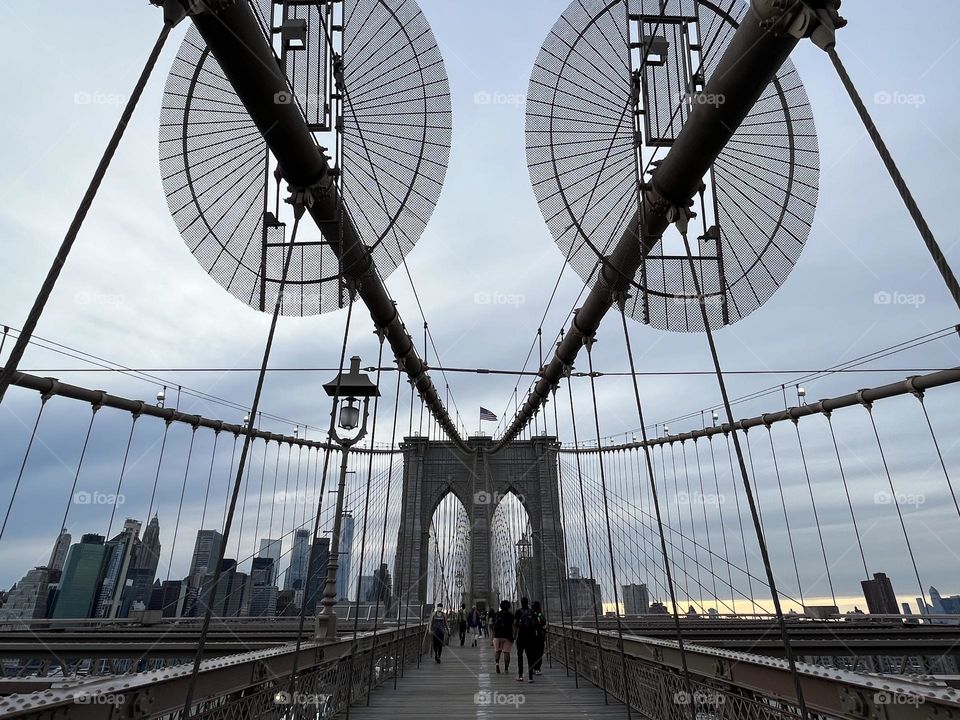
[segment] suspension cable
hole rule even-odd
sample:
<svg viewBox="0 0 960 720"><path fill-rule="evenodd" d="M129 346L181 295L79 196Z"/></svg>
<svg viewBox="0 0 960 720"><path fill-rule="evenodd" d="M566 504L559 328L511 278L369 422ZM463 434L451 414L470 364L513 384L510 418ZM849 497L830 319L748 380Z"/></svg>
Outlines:
<svg viewBox="0 0 960 720"><path fill-rule="evenodd" d="M187 720L193 716L192 709L193 698L211 621L218 588L220 584L224 556L227 542L232 525L245 467L264 384L266 369L269 362L289 268L294 252L298 228L305 209L304 205L298 203L295 207L295 220L279 286L276 302L264 350L259 377L247 422L247 433L244 438L223 534L214 571L212 584L209 588L204 616L192 670L184 702L183 717Z"/></svg>
<svg viewBox="0 0 960 720"><path fill-rule="evenodd" d="M636 366L632 350L632 345L626 320L625 307L626 298L621 296L617 299L623 332L626 352L631 372L634 395L642 439L650 492L655 512L665 575L671 604L676 639L680 656L683 679L687 697L693 699L693 688L678 611L675 582L665 534L660 502L648 438L637 377L635 373ZM698 720L695 705L691 701L690 710L692 720Z"/></svg>
<svg viewBox="0 0 960 720"><path fill-rule="evenodd" d="M706 304L706 297L703 293L693 256L686 227L685 209L680 211L685 217L679 225L703 322L714 367L733 441L744 487L754 524L759 547L767 576L775 611L780 629L802 719L809 720L809 714L804 697L794 652L783 613L768 550L748 477L742 449L736 429L732 408L714 339Z"/></svg>

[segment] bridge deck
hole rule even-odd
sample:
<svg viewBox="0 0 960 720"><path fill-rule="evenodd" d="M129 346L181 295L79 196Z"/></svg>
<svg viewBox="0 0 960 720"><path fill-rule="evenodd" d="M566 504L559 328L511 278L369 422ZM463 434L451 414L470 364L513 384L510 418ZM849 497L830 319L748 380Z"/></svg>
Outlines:
<svg viewBox="0 0 960 720"><path fill-rule="evenodd" d="M350 720L382 720L386 717L398 720L427 720L440 717L444 720L520 718L527 720L560 720L576 718L580 720L626 720L626 710L623 704L610 697L610 705L605 705L602 691L582 679L577 688L572 674L568 677L563 667L544 658L542 675L536 676L534 684L517 682L516 657L512 653L510 672L498 675L495 671L494 654L487 638L476 649L468 644L461 648L455 637L449 647L445 647L441 664L436 664L431 653L424 654L419 667L409 666L394 691L392 682L373 692L368 708L363 701L350 709Z"/></svg>

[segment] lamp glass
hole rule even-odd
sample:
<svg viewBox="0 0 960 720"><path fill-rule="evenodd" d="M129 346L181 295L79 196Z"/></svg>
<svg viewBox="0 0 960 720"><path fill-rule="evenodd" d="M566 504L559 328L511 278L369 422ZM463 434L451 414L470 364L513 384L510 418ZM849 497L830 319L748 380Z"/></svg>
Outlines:
<svg viewBox="0 0 960 720"><path fill-rule="evenodd" d="M343 429L348 430L353 430L357 428L359 424L359 418L360 412L356 398L351 397L347 399L347 403L341 405L339 417L339 426Z"/></svg>

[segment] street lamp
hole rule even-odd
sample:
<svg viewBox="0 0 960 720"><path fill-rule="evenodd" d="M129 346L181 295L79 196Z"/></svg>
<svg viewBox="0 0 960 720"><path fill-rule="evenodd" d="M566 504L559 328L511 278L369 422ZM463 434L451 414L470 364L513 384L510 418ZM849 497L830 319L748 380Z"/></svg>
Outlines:
<svg viewBox="0 0 960 720"><path fill-rule="evenodd" d="M325 616L326 622L325 637L332 638L337 636L336 597L336 583L340 552L340 542L349 450L366 435L367 428L369 397L379 397L379 389L360 368L361 358L355 356L351 358L349 371L338 376L323 386L327 395L333 398L330 438L340 446L342 455L337 501L327 566L327 572L322 600L321 616ZM333 417L338 417L338 427L333 424ZM349 433L357 432L351 435L341 434L338 429ZM302 602L308 602L306 596Z"/></svg>

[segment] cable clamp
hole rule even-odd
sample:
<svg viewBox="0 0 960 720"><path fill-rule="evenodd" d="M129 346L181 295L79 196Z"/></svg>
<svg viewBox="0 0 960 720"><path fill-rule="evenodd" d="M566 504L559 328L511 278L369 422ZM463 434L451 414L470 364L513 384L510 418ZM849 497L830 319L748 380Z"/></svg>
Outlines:
<svg viewBox="0 0 960 720"><path fill-rule="evenodd" d="M916 386L916 381L919 376L912 376L907 378L905 382L911 393L922 403L924 400L924 391Z"/></svg>
<svg viewBox="0 0 960 720"><path fill-rule="evenodd" d="M41 395L41 400L44 404L52 397L58 394L60 384L58 380L54 378L45 378L51 382L50 388L47 391L47 392Z"/></svg>
<svg viewBox="0 0 960 720"><path fill-rule="evenodd" d="M135 423L142 415L146 404L142 401L137 401L137 410L132 413L132 418Z"/></svg>
<svg viewBox="0 0 960 720"><path fill-rule="evenodd" d="M836 30L847 26L847 21L839 15L840 0L791 0L751 0L751 11L758 20L762 29L776 36L789 36L799 39L808 38L821 49L826 50L836 46Z"/></svg>
<svg viewBox="0 0 960 720"><path fill-rule="evenodd" d="M858 402L866 408L868 412L872 412L873 403L865 399L864 394L866 391L866 389L861 389L856 392Z"/></svg>

